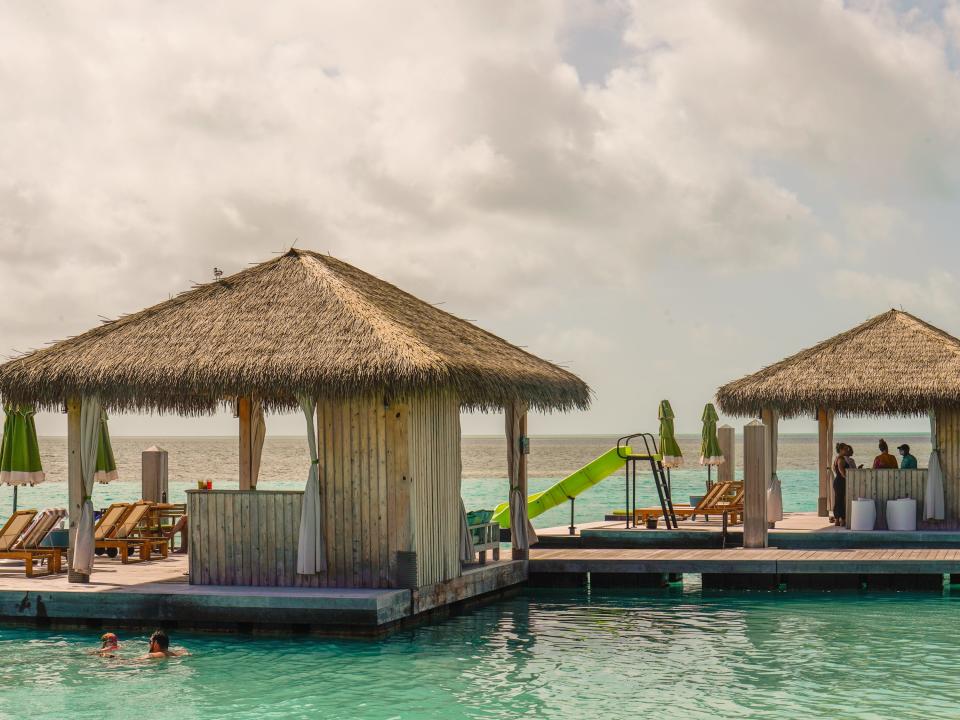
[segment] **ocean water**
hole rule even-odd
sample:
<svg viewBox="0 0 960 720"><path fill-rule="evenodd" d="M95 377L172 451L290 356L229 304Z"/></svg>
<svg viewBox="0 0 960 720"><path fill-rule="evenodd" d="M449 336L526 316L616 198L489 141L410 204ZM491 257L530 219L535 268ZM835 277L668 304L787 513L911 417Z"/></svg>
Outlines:
<svg viewBox="0 0 960 720"><path fill-rule="evenodd" d="M0 717L40 720L93 716L105 720L163 715L184 720L285 718L372 719L546 718L555 720L660 715L688 720L715 718L956 718L960 681L956 671L955 630L959 598L950 594L770 593L705 593L694 584L647 594L579 591L535 591L377 640L173 634L173 642L192 651L192 657L144 662L133 659L145 650L146 636L119 635L125 646L114 660L84 654L96 645L97 630L68 632L0 627Z"/></svg>
<svg viewBox="0 0 960 720"><path fill-rule="evenodd" d="M94 490L94 507L105 507L112 502L131 501L139 498L141 452L154 444L169 451L170 501L185 502L185 490L196 487L197 480L212 480L215 488L237 488L237 440L233 438L137 438L113 438L120 479L107 485L97 485ZM501 437L465 437L462 445L463 477L461 494L468 510L494 507L507 499L505 440ZM543 490L614 446L616 437L585 436L581 437L532 437L528 468L530 492ZM813 435L784 435L779 439L778 472L782 485L785 511L815 511L817 502L817 438ZM264 448L259 486L264 489L303 489L309 461L305 438L267 437ZM65 438L40 438L42 460L49 481L37 486L19 489L19 507L67 506ZM622 474L614 474L576 499L575 516L578 523L600 520L611 510L624 507L624 479ZM673 494L676 501L702 493L708 472L698 464L700 437L680 436L680 443L687 465L671 472ZM852 443L857 460L869 465L875 453L875 436L837 436L837 440ZM929 436L887 435L890 445L908 442L924 467L930 451ZM570 508L566 503L536 518L533 525L542 528L569 524ZM638 503L656 504L657 498L649 473L638 477ZM0 485L0 521L5 520L12 505L12 488ZM743 456L738 446L738 460Z"/></svg>

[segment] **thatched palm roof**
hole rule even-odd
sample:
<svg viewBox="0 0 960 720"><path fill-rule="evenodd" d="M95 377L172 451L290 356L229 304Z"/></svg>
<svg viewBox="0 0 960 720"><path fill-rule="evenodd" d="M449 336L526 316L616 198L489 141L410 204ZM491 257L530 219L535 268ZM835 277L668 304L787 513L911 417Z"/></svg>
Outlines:
<svg viewBox="0 0 960 720"><path fill-rule="evenodd" d="M892 309L856 327L750 375L725 385L717 391L717 401L725 413L736 415L755 415L763 408L777 409L785 416L812 414L819 408L860 415L895 415L926 414L931 408L960 404L960 340L906 312Z"/></svg>
<svg viewBox="0 0 960 720"><path fill-rule="evenodd" d="M116 409L160 410L186 413L209 412L230 397L255 393L270 408L294 408L296 392L329 397L382 393L392 396L440 388L454 389L465 407L495 408L519 399L538 409L586 408L591 391L578 377L338 259L292 248L288 253L212 283L200 285L169 300L0 365L0 391L7 399L56 408L69 396L98 393L104 402Z"/></svg>

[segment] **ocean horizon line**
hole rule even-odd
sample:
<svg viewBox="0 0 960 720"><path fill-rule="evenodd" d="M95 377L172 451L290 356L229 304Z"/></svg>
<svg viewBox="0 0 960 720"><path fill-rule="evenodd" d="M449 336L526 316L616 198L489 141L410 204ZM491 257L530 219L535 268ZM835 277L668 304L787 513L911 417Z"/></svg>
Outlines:
<svg viewBox="0 0 960 720"><path fill-rule="evenodd" d="M237 439L237 435L230 434L220 435L164 435L154 434L120 435L112 434L112 440L129 439L208 440ZM833 435L847 437L880 437L887 438L929 436L929 431L899 431L895 432L873 431L842 432L835 430ZM618 433L567 433L563 434L533 434L529 436L532 440L541 439L606 439L623 437ZM815 432L780 432L778 437L815 438L819 435ZM462 439L504 439L504 434L463 434ZM275 439L301 439L304 435L296 434L269 434L265 437ZM676 433L677 438L689 439L700 438L700 432ZM42 439L66 439L65 433L56 435L37 435Z"/></svg>

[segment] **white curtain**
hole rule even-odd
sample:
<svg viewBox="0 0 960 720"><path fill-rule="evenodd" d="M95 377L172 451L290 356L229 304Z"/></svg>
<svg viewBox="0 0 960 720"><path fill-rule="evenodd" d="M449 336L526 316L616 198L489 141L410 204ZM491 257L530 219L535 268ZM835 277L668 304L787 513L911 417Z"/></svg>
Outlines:
<svg viewBox="0 0 960 720"><path fill-rule="evenodd" d="M526 507L526 499L519 484L520 434L520 422L521 418L527 410L527 405L514 403L505 408L505 427L508 444L508 473L510 486L509 503L512 548L518 550L529 550L530 545L536 543L538 538L527 516Z"/></svg>
<svg viewBox="0 0 960 720"><path fill-rule="evenodd" d="M92 570L95 549L92 493L94 485L101 418L101 405L98 396L82 397L81 404L80 442L83 495L80 515L76 530L71 569L75 572L89 575Z"/></svg>
<svg viewBox="0 0 960 720"><path fill-rule="evenodd" d="M932 450L929 458L924 503L924 519L931 519L942 520L945 516L945 504L942 469L940 464L935 412L931 410L930 414L931 432L931 442Z"/></svg>
<svg viewBox="0 0 960 720"><path fill-rule="evenodd" d="M776 410L764 410L762 419L766 426L767 486L766 504L767 508L767 521L772 523L783 520L782 486L777 474L778 436L778 425L779 417Z"/></svg>
<svg viewBox="0 0 960 720"><path fill-rule="evenodd" d="M307 433L311 462L302 502L297 559L297 574L310 575L325 571L327 567L322 522L322 504L320 495L318 450L314 423L315 411L315 400L298 395L298 401L305 415L307 427Z"/></svg>
<svg viewBox="0 0 960 720"><path fill-rule="evenodd" d="M464 504L461 497L460 506L460 558L461 564L473 563L475 552L472 538L467 521L467 516Z"/></svg>
<svg viewBox="0 0 960 720"><path fill-rule="evenodd" d="M262 403L258 398L254 397L251 401L251 457L252 461L251 482L251 486L255 489L257 485L262 455L266 432L265 417Z"/></svg>

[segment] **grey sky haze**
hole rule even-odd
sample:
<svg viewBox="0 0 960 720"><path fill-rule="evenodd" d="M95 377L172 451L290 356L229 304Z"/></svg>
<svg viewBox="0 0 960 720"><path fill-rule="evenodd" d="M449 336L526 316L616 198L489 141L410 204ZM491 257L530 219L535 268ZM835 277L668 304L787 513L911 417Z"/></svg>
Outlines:
<svg viewBox="0 0 960 720"><path fill-rule="evenodd" d="M960 141L960 4L791 0L544 2L490 1L481 3L0 3L0 350L9 355L83 330L212 278L214 265L232 273L292 245L329 252L580 374L596 391L592 411L534 418L533 433L616 433L655 426L657 401L671 399L682 431L698 431L701 408L718 386L897 305L959 335L956 226ZM116 417L113 434L230 434L233 419ZM924 419L846 419L838 425L849 430L924 428ZM500 432L498 417L466 416L464 432ZM267 419L271 433L301 433L299 417ZM40 433L63 434L63 416L40 416ZM813 423L799 420L784 429L809 430Z"/></svg>

